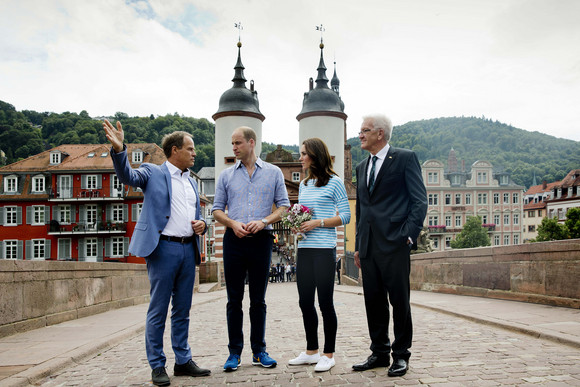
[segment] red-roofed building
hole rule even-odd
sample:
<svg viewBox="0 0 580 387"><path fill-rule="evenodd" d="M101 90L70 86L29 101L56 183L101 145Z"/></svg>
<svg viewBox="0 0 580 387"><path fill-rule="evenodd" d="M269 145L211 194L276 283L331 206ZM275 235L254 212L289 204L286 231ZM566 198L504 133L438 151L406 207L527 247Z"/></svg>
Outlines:
<svg viewBox="0 0 580 387"><path fill-rule="evenodd" d="M537 237L537 230L542 221L543 217L547 216L546 202L552 198L552 191L554 187L560 183L559 181L557 182L549 183L543 182L543 184L531 186L524 194L523 219L523 241L526 242Z"/></svg>
<svg viewBox="0 0 580 387"><path fill-rule="evenodd" d="M0 168L0 259L19 259L97 261L111 261L144 263L144 259L127 254L128 245L142 207L143 197L141 190L121 184L115 174L108 145L62 145L4 167ZM166 159L161 148L155 144L127 144L129 161L134 168L145 162L161 165ZM205 239L202 245L202 257L205 256ZM201 204L204 208L206 200L202 193Z"/></svg>
<svg viewBox="0 0 580 387"><path fill-rule="evenodd" d="M580 169L576 169L569 172L566 177L552 187L552 194L551 199L546 202L547 208L547 215L551 218L556 218L562 224L566 219L566 214L569 208L580 208Z"/></svg>

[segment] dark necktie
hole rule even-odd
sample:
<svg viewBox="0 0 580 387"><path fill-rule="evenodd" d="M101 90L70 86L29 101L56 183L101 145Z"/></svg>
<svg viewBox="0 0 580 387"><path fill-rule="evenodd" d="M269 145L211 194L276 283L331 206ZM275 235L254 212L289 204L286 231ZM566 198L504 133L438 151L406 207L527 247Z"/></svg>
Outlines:
<svg viewBox="0 0 580 387"><path fill-rule="evenodd" d="M373 193L372 192L374 187L375 179L375 169L376 161L378 158L377 156L373 156L372 159L372 166L370 171L369 184L369 192Z"/></svg>

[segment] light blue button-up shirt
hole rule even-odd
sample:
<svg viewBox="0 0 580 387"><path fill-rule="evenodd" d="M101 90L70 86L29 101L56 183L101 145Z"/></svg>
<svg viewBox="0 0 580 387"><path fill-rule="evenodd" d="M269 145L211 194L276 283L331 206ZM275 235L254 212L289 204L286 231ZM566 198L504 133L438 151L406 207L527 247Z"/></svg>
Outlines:
<svg viewBox="0 0 580 387"><path fill-rule="evenodd" d="M258 158L257 157L255 170L250 178L249 174L245 166L238 160L235 165L223 171L218 178L212 211L218 210L225 211L227 206L229 218L242 223L263 219L272 213L272 205L289 207L290 205L282 171L277 167Z"/></svg>

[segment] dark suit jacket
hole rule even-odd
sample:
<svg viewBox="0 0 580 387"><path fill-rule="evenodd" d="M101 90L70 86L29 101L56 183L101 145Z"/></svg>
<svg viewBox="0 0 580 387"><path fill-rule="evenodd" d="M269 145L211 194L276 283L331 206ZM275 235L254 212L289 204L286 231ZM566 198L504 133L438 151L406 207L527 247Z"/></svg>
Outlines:
<svg viewBox="0 0 580 387"><path fill-rule="evenodd" d="M380 254L388 254L402 245L406 245L409 237L415 242L422 228L427 209L427 196L421 173L421 169L415 153L409 150L397 148L391 146L375 180L375 184L372 194L368 190L366 177L370 162L370 157L361 162L356 168L357 186L356 215L356 250L362 260L366 257L370 234L381 248Z"/></svg>

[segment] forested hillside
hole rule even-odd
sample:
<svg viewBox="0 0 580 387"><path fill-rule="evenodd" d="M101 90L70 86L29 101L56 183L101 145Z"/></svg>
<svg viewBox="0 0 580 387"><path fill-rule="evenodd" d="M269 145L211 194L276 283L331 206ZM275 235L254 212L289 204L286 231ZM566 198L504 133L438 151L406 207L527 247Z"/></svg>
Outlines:
<svg viewBox="0 0 580 387"><path fill-rule="evenodd" d="M571 169L580 168L580 142L558 138L536 132L530 132L484 118L464 117L451 117L409 122L393 129L391 144L398 147L409 148L416 152L421 163L429 159L437 159L446 163L450 148L455 149L458 161L464 160L467 170L475 160L488 160L494 165L494 169L509 172L516 183L530 187L535 172L538 183L544 180L550 182L562 179ZM85 110L80 113L41 113L28 110L18 111L8 103L0 101L0 149L6 153L6 163L11 163L62 144L106 143L101 119L93 119ZM143 142L160 144L162 136L176 130L182 130L192 134L196 145L197 156L194 170L214 165L214 147L215 125L206 119L186 117L177 114L153 117L131 117L118 111L110 120L120 120L123 124L127 142L138 143ZM353 168L368 154L361 150L359 138L352 138L347 141L352 146ZM276 144L262 143L262 151L271 151L276 148ZM290 152L298 152L298 145L284 145Z"/></svg>
<svg viewBox="0 0 580 387"><path fill-rule="evenodd" d="M558 138L537 132L530 132L484 118L466 117L450 117L409 122L393 129L391 145L415 150L421 163L429 159L438 159L446 164L449 151L453 148L461 166L461 160L465 160L466 169L470 169L471 164L478 160L486 160L491 162L496 170L508 171L515 183L529 187L535 173L538 184L543 180L550 182L562 179L571 169L580 168L580 142ZM352 146L353 168L368 154L360 148L359 138L352 138L347 141Z"/></svg>

